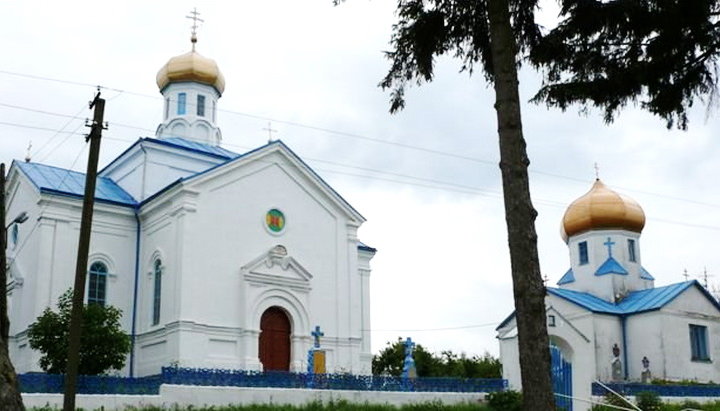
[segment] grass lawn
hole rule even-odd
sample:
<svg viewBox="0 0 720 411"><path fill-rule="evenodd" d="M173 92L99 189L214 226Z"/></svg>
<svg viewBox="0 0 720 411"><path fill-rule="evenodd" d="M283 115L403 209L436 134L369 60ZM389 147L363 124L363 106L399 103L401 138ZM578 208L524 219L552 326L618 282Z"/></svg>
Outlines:
<svg viewBox="0 0 720 411"><path fill-rule="evenodd" d="M319 403L313 403L301 406L279 405L257 405L210 407L176 407L168 409L159 407L136 408L134 407L126 409L126 411L487 411L490 409L480 405L472 404L450 405L443 405L439 403L426 403L413 405L395 406L386 405L354 404L342 401L341 402ZM33 408L32 411L57 411L56 409L47 407L41 408Z"/></svg>

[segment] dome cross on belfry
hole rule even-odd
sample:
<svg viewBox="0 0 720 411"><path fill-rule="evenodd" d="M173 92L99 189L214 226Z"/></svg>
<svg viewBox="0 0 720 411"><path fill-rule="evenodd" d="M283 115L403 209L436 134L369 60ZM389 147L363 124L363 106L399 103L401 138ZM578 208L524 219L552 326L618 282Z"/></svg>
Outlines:
<svg viewBox="0 0 720 411"><path fill-rule="evenodd" d="M170 83L185 82L196 82L209 85L215 88L220 96L224 92L225 86L225 79L214 60L205 57L196 52L197 34L198 22L205 22L199 16L200 13L195 8L186 18L193 20L191 36L192 48L190 52L171 58L160 70L157 75L156 80L158 86L161 91Z"/></svg>
<svg viewBox="0 0 720 411"><path fill-rule="evenodd" d="M204 22L204 20L198 17L200 13L194 8L186 18L193 20L193 24L191 28L192 30L191 35L192 51L195 52L195 45L197 42L197 32L198 22Z"/></svg>

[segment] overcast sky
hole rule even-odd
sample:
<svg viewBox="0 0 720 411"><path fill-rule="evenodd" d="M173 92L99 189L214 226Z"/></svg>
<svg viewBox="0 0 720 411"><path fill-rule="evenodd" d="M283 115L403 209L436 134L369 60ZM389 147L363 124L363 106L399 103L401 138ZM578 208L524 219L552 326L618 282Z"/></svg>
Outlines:
<svg viewBox="0 0 720 411"><path fill-rule="evenodd" d="M459 72L460 62L449 58L438 59L433 83L409 89L405 111L389 115L389 95L376 86L390 66L381 53L388 48L396 1L350 0L335 8L330 0L209 2L205 1L42 2L25 0L0 4L0 37L3 45L0 74L0 162L24 158L30 141L32 160L84 172L87 153L82 135L85 117L92 117L87 105L98 85L104 86L105 118L110 124L101 147L101 168L139 137L152 137L161 120L163 103L155 83L156 72L170 57L190 51L190 21L184 17L196 6L205 22L199 28L197 52L216 60L228 84L217 114L225 148L241 153L268 142L268 120L280 138L368 219L359 232L362 241L378 249L371 278L373 349L376 353L388 340L409 336L434 352L449 349L470 354L499 353L494 327L514 309L502 198L493 92L481 77ZM690 131L667 130L663 121L629 106L612 125L605 125L597 111L581 117L574 108L565 113L528 103L523 105L524 133L528 144L533 202L539 213L537 228L542 272L553 286L569 267L568 251L559 234L560 220L568 204L589 190L595 177L594 163L598 163L601 179L612 188L639 201L648 218L640 245L643 266L656 278L656 286L682 281L684 269L697 278L706 268L711 285L720 283L720 256L716 239L720 233L720 149L718 111L698 102L690 117ZM526 68L521 73L521 96L526 102L537 88L539 76ZM548 6L545 17L551 20L553 7Z"/></svg>

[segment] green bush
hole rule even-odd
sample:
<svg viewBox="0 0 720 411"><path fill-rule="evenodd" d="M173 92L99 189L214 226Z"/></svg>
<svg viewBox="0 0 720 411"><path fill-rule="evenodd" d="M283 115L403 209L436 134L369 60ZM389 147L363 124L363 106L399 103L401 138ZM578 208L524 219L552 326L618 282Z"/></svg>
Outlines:
<svg viewBox="0 0 720 411"><path fill-rule="evenodd" d="M628 403L621 398L617 396L612 393L608 392L604 398L603 403L612 406L618 406L628 408ZM612 407L607 407L603 405L596 405L591 408L591 411L613 411L617 409Z"/></svg>
<svg viewBox="0 0 720 411"><path fill-rule="evenodd" d="M496 411L520 411L522 408L522 395L519 391L508 390L506 391L500 391L488 393L486 398L489 408Z"/></svg>
<svg viewBox="0 0 720 411"><path fill-rule="evenodd" d="M657 393L648 391L645 391L637 393L636 398L636 402L638 407L645 411L660 411L662 406L662 402L659 395Z"/></svg>

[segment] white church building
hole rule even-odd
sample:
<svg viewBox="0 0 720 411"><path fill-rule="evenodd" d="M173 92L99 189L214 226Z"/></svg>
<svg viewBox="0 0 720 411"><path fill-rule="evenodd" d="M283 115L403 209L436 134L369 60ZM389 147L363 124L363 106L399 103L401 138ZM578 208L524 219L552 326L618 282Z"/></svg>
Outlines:
<svg viewBox="0 0 720 411"><path fill-rule="evenodd" d="M157 74L157 85L164 98L163 119L154 138L141 138L99 171L88 267L87 302L116 306L123 311L122 327L134 342L123 374L134 376L159 374L161 366L306 371L308 350L313 346L312 330L320 326L328 372L371 373L369 288L370 264L376 250L360 242L356 232L366 219L284 144L278 140L240 155L220 146L222 136L216 121L217 103L225 88L224 78L215 62L196 53L194 34L192 51L170 59ZM73 285L85 174L34 162L14 161L9 169L6 188L8 218L26 212L30 218L23 224L10 225L8 242L10 339L10 355L18 373L38 371L40 353L30 349L26 331L47 306L55 309L58 297Z"/></svg>
<svg viewBox="0 0 720 411"><path fill-rule="evenodd" d="M554 378L566 378L567 388L559 393L589 400L592 381L640 381L655 378L666 380L720 381L720 305L696 280L656 287L653 276L641 265L640 236L645 223L645 214L637 202L608 188L598 179L589 192L576 200L566 210L562 223L563 238L569 248L570 268L557 283L558 288L548 287L545 302L548 332L554 357ZM516 320L513 313L497 327L503 373L512 389L521 389ZM572 403L574 411L588 409L588 404L577 400ZM568 366L566 373L559 372L559 361Z"/></svg>

